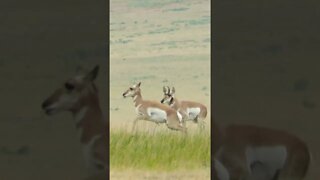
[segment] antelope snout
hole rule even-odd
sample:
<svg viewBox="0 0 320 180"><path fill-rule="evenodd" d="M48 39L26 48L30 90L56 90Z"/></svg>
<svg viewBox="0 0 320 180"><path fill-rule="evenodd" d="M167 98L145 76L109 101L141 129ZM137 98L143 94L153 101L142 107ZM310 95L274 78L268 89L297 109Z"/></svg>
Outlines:
<svg viewBox="0 0 320 180"><path fill-rule="evenodd" d="M126 93L123 93L122 95L125 99L126 95L125 97Z"/></svg>
<svg viewBox="0 0 320 180"><path fill-rule="evenodd" d="M44 101L41 106L43 108L41 109L46 109L49 105L50 104L49 101Z"/></svg>
<svg viewBox="0 0 320 180"><path fill-rule="evenodd" d="M163 103L165 101L163 99L159 102Z"/></svg>
<svg viewBox="0 0 320 180"><path fill-rule="evenodd" d="M52 115L55 111L56 113L56 108L52 107L51 108L52 104L49 100L47 100L43 102L41 106L43 110L44 110L47 115Z"/></svg>

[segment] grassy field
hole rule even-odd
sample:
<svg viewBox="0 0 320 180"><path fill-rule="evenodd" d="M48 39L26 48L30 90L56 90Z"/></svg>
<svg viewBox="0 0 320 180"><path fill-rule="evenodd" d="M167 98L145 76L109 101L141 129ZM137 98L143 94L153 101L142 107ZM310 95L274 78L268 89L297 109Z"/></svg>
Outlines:
<svg viewBox="0 0 320 180"><path fill-rule="evenodd" d="M145 132L140 132L133 134L124 130L120 131L110 132L110 152L112 155L110 160L110 164L112 167L126 169L126 168L133 169L137 168L147 170L154 170L171 171L179 169L193 169L210 167L210 139L206 133L194 133L188 136L183 135L178 132L167 132L165 131L153 133Z"/></svg>

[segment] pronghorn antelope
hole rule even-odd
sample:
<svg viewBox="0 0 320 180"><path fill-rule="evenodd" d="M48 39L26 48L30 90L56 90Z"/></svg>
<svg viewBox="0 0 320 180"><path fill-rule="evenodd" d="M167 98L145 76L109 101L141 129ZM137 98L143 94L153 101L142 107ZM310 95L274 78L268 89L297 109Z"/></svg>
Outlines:
<svg viewBox="0 0 320 180"><path fill-rule="evenodd" d="M108 125L103 116L99 103L99 99L97 89L93 81L95 80L98 74L99 66L95 66L93 70L85 74L78 75L69 79L49 97L43 102L42 107L47 115L52 115L61 111L69 111L72 113L75 120L75 125L80 134L80 141L83 147L84 156L89 175L94 176L98 174L105 174L107 176L108 165L107 152L108 145L107 136L107 131Z"/></svg>
<svg viewBox="0 0 320 180"><path fill-rule="evenodd" d="M171 107L177 111L182 115L184 121L183 122L190 120L198 124L202 130L204 127L204 119L206 118L207 114L207 110L206 106L202 104L197 102L187 101L179 101L175 96L175 89L173 86L171 90L168 86L165 87L164 85L163 90L164 96L162 100L159 102L168 104Z"/></svg>
<svg viewBox="0 0 320 180"><path fill-rule="evenodd" d="M224 127L221 127L213 121L213 138L212 143L213 151L212 156L220 162L221 162L228 172L231 180L302 180L307 172L311 157L307 144L295 136L283 131L248 125L232 125Z"/></svg>
<svg viewBox="0 0 320 180"><path fill-rule="evenodd" d="M138 120L145 120L154 122L158 124L161 123L166 123L166 124L169 129L182 131L182 132L186 133L187 131L186 127L183 126L182 120L182 116L178 112L173 109L158 102L154 101L143 100L142 96L141 95L141 91L140 87L141 83L140 81L139 83L132 86L122 94L124 98L128 97L132 97L133 99L134 104L137 116L134 121L133 124L133 131L135 128L136 124Z"/></svg>

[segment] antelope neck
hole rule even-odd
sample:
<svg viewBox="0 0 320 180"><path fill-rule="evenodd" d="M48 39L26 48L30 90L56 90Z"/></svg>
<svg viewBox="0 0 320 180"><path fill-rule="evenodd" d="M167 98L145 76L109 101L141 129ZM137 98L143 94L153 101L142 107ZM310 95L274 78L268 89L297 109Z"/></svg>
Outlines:
<svg viewBox="0 0 320 180"><path fill-rule="evenodd" d="M106 135L106 124L103 120L103 117L101 109L97 101L93 103L90 103L85 106L83 106L76 111L73 112L73 115L76 121L76 127L80 132L80 140L82 144L86 144L88 143L94 138L99 135L103 135L102 136Z"/></svg>
<svg viewBox="0 0 320 180"><path fill-rule="evenodd" d="M134 107L135 106L136 107L140 104L141 104L142 99L141 92L139 92L134 95L136 96L133 96Z"/></svg>
<svg viewBox="0 0 320 180"><path fill-rule="evenodd" d="M173 103L170 105L173 109L178 110L178 109L180 105L180 103L177 98L173 97L172 99Z"/></svg>

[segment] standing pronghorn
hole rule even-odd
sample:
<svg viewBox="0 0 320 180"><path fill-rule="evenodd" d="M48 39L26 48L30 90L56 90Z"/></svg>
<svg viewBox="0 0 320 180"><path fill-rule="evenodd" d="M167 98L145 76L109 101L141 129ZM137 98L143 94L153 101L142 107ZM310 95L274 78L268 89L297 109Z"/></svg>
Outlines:
<svg viewBox="0 0 320 180"><path fill-rule="evenodd" d="M182 115L184 121L182 122L187 122L185 121L190 120L198 124L202 130L204 127L204 119L206 118L207 114L207 110L206 106L202 104L197 102L187 101L179 101L175 96L175 89L173 86L171 90L170 89L167 85L166 87L163 87L163 91L164 95L163 100L162 98L161 103L166 103L171 107L177 111Z"/></svg>
<svg viewBox="0 0 320 180"><path fill-rule="evenodd" d="M307 172L311 158L309 150L305 142L301 140L297 137L286 132L267 128L247 125L231 125L223 128L213 121L212 123L213 131L213 138L212 143L213 151L212 156L220 162L227 170L231 180L302 180L305 176Z"/></svg>
<svg viewBox="0 0 320 180"><path fill-rule="evenodd" d="M107 123L104 118L99 103L99 99L97 89L93 81L94 81L97 76L99 68L97 65L93 70L88 73L76 76L68 80L49 97L43 102L42 107L48 115L51 115L61 111L69 111L72 113L75 120L75 125L80 134L80 140L83 147L84 158L85 158L87 168L90 175L104 174L107 176L108 165L107 152L108 147L107 134Z"/></svg>
<svg viewBox="0 0 320 180"><path fill-rule="evenodd" d="M173 109L158 102L154 101L143 100L141 95L141 91L140 87L141 83L140 81L139 83L132 86L122 94L124 98L128 97L132 97L133 99L134 104L137 116L134 121L133 124L133 131L135 128L136 124L138 120L145 120L154 122L158 124L159 123L166 123L168 128L173 130L177 130L181 131L185 133L187 132L187 129L183 126L182 125L182 118L180 114L176 111Z"/></svg>

